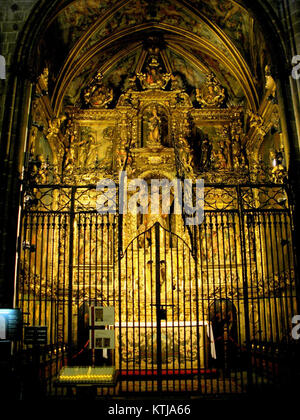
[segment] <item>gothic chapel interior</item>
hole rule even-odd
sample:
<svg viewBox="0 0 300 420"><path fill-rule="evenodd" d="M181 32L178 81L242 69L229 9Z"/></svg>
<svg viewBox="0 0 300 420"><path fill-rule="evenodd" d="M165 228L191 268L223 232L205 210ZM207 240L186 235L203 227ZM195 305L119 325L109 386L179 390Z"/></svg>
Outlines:
<svg viewBox="0 0 300 420"><path fill-rule="evenodd" d="M65 0L39 1L8 1L0 18L1 29L0 52L6 59L6 79L1 81L1 101L0 318L1 367L14 394L26 399L38 394L44 398L78 398L89 390L93 398L146 395L187 395L197 397L232 396L287 391L299 382L299 343L292 333L292 318L300 314L297 257L299 246L299 187L300 91L299 78L292 76L292 59L300 50L299 1L201 0ZM120 172L126 172L128 185L134 179L142 180L148 192L153 181L191 180L194 188L198 179L204 180L204 221L195 225L188 224L186 208L181 214L175 212L175 190L170 191L170 211L126 213L120 209ZM96 183L107 178L116 184L115 211L107 214L96 211L99 194ZM18 310L19 326L12 337L6 336L12 321L4 315L10 309ZM128 200L136 192L128 190Z"/></svg>

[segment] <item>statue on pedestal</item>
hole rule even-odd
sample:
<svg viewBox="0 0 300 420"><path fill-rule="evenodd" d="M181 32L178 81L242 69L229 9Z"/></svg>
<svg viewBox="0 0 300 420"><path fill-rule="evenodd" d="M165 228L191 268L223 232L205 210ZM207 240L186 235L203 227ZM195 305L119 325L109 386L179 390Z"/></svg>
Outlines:
<svg viewBox="0 0 300 420"><path fill-rule="evenodd" d="M153 106L152 111L152 115L149 119L148 123L149 133L148 138L148 142L147 142L149 146L155 146L153 147L161 146L161 119L158 114L157 108Z"/></svg>

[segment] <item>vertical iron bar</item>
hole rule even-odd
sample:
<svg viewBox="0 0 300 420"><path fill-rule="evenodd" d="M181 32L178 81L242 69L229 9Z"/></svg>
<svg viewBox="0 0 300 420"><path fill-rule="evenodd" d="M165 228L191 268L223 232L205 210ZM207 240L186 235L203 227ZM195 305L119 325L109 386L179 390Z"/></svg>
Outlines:
<svg viewBox="0 0 300 420"><path fill-rule="evenodd" d="M177 235L176 238L176 252L177 268L176 272L177 278L177 311L178 317L177 315L178 322L177 320L178 341L178 370L180 373L181 369L181 348L182 350L181 333L180 329L181 327L180 323L181 303L181 293L180 276L180 272L179 267L180 263L179 248L179 243ZM179 374L179 390L181 390L181 377Z"/></svg>
<svg viewBox="0 0 300 420"><path fill-rule="evenodd" d="M50 343L53 350L54 344L54 333L55 329L53 323L54 325L55 312L53 312L53 300L56 301L53 298L54 292L54 276L55 246L55 231L56 223L55 214L52 214L52 237L51 242L52 240L51 255L51 283L50 290L51 288L50 297Z"/></svg>
<svg viewBox="0 0 300 420"><path fill-rule="evenodd" d="M265 291L265 266L264 268L265 263L264 258L268 258L267 257L263 249L262 236L262 227L261 229L262 221L261 214L258 214L257 218L258 218L257 224L258 228L259 243L261 271L262 296L261 298L262 302L263 322L263 339L266 343L268 342L268 338L267 329L268 329L267 322L267 307L266 309L267 303L267 297ZM267 371L267 379L269 379L269 375Z"/></svg>
<svg viewBox="0 0 300 420"><path fill-rule="evenodd" d="M135 272L134 250L134 242L136 241L132 241L131 246L131 262L130 260L131 266L131 286L130 284L131 292L131 297L129 309L130 308L132 312L131 318L132 322L132 343L133 349L132 347L133 363L133 371L136 372L136 361L135 354L136 344L135 339L136 341L136 336L135 309L135 292L134 288ZM135 388L136 382L134 379L133 385L133 389L135 392Z"/></svg>
<svg viewBox="0 0 300 420"><path fill-rule="evenodd" d="M258 383L257 368L257 361L259 360L257 357L257 351L260 349L261 344L259 339L259 349L257 347L256 339L255 316L255 302L253 282L252 259L252 250L251 246L252 242L252 228L251 230L252 218L253 217L252 213L245 213L246 218L245 223L247 229L247 233L246 231L248 241L247 244L245 242L245 246L248 245L248 251L246 248L246 252L248 252L249 258L249 273L248 280L249 278L248 284L250 287L250 291L251 295L250 298L252 314L251 320L252 324L252 339L255 347L252 355L254 366L253 371L253 375L255 378L255 385L259 384ZM248 298L249 296L249 286L248 288Z"/></svg>
<svg viewBox="0 0 300 420"><path fill-rule="evenodd" d="M208 245L207 241L208 235L208 229L207 222L208 216L206 216L205 225L204 223L205 229L205 258L206 278L206 290L207 296L206 301L207 301L208 323L208 327L209 329L212 323L211 321L210 302L210 280L208 264L209 257L208 256ZM205 325L203 322L203 332L202 332L204 340L204 344L206 341L206 332ZM210 390L212 393L213 387L213 380L211 375L210 386ZM214 301L214 309L215 307L215 299ZM217 379L217 387L218 385L218 377ZM209 221L210 219L210 213L209 215ZM214 273L213 275L213 281L214 279ZM215 336L213 340L216 340ZM217 359L218 357L218 352L217 354ZM213 297L214 299L214 294Z"/></svg>
<svg viewBox="0 0 300 420"><path fill-rule="evenodd" d="M73 259L74 245L73 243L74 235L75 205L75 191L76 193L75 187L72 187L71 192L70 216L69 249L69 268L68 291L68 341L69 357L69 361L71 361L72 341L73 337L72 336L72 330L73 330L72 326L73 308L72 309L73 301Z"/></svg>
<svg viewBox="0 0 300 420"><path fill-rule="evenodd" d="M226 258L226 250L225 231L225 227L224 218L225 216L222 211L220 215L221 220L220 224L221 228L222 238L222 245L223 255L222 255L224 271L224 283L225 289L226 309L226 313L225 313L227 325L227 337L225 337L227 341L225 344L225 349L227 352L226 359L227 359L226 363L225 370L227 370L226 374L229 374L229 390L232 394L232 374L231 376L232 368L232 359L231 350L229 346L230 340L230 334L228 318L229 309L228 306L229 299L227 285L227 281ZM232 316L234 311L232 307ZM232 301L229 302L233 305Z"/></svg>
<svg viewBox="0 0 300 420"><path fill-rule="evenodd" d="M278 353L286 350L279 347L285 335L285 331L284 308L284 300L282 294L284 294L284 287L281 286L282 277L282 273L279 254L278 243L280 238L278 233L277 224L278 224L277 219L278 214L274 212L273 217L274 232L275 248L274 246L276 256L277 270L277 276L279 284L278 285L278 293L275 292L275 302L276 306L278 301L278 309L280 313L279 330ZM279 385L284 385L280 382L283 380L287 380L289 378L281 378L280 372L281 368L281 362L278 356L278 373L277 371ZM288 369L285 376L290 375ZM283 355L282 353L282 358L284 358Z"/></svg>
<svg viewBox="0 0 300 420"><path fill-rule="evenodd" d="M63 255L63 267L62 286L63 288L62 293L62 297L63 313L62 311L63 327L62 329L63 333L62 338L63 350L62 357L64 363L65 357L65 299L66 287L65 283L66 271L66 255L67 251L66 248L67 240L66 242L67 236L67 217L68 216L64 215L63 234L64 238Z"/></svg>
<svg viewBox="0 0 300 420"><path fill-rule="evenodd" d="M248 294L247 264L246 247L245 239L246 241L245 232L245 217L243 209L243 205L241 187L237 186L239 216L241 247L242 266L244 307L245 325L246 348L247 354L247 387L249 392L252 388L252 377L251 354L250 331L249 305Z"/></svg>
<svg viewBox="0 0 300 420"><path fill-rule="evenodd" d="M147 233L143 232L141 237L143 238L142 242L143 246L143 256L144 286L144 320L145 328L144 326L145 342L145 349L144 353L145 363L145 370L147 375L148 367L148 359L147 355L148 343L148 339L147 335L148 331L147 320L148 320L147 313L147 308L148 304L147 297L147 278L146 247L146 234ZM148 381L146 381L146 391L148 391Z"/></svg>
<svg viewBox="0 0 300 420"><path fill-rule="evenodd" d="M129 247L125 254L126 257L125 262L125 277L126 281L125 298L125 308L126 314L125 312L125 317L126 323L125 321L126 347L126 373L128 379L129 377L129 369L128 354L129 356L128 349L128 344L129 330L128 301L128 283L129 279L128 274L128 259ZM127 378L126 385L126 389L128 392L128 385L129 381Z"/></svg>
<svg viewBox="0 0 300 420"><path fill-rule="evenodd" d="M205 300L204 283L204 278L203 274L204 272L203 263L202 259L204 255L204 251L202 242L202 230L204 225L206 230L206 220L205 218L202 224L203 225L195 227L195 238L196 236L196 231L198 234L196 239L195 252L196 256L195 265L195 274L196 296L196 301L197 331L197 348L198 356L197 360L198 368L198 392L202 392L201 364L201 358L202 354L200 354L201 349L200 342L201 337L200 334L200 327L199 304L198 277L200 276L201 282L201 307L202 324L201 332L203 336L202 342L203 342L204 373L204 394L207 394L207 375L209 359L209 355L206 349L206 344L208 341L205 334L205 309L204 304ZM198 250L197 243L199 243L199 258L198 255ZM198 258L199 260L199 274L198 271ZM208 268L205 273L208 277ZM207 317L207 322L209 322L209 317ZM209 323L208 326L209 329Z"/></svg>
<svg viewBox="0 0 300 420"><path fill-rule="evenodd" d="M163 229L162 230L164 238L163 243L164 241L164 264L165 270L164 274L165 280L164 282L165 296L164 298L166 306L168 304L168 292L167 288L168 284L168 278L167 271L168 273L167 256L167 231ZM168 306L165 307L166 315L165 325L166 349L165 362L166 376L166 387L167 393L169 390L168 369L168 315Z"/></svg>
<svg viewBox="0 0 300 420"><path fill-rule="evenodd" d="M169 235L170 239L169 241L170 259L170 263L171 267L170 271L171 279L170 277L171 287L171 294L172 316L171 331L172 341L172 364L173 372L175 372L175 327L174 329L175 315L174 294L174 270L173 249L173 245L175 241L173 242L172 232L170 230ZM176 382L174 377L173 382L173 388L175 391L175 384ZM178 294L178 289L177 292Z"/></svg>
<svg viewBox="0 0 300 420"><path fill-rule="evenodd" d="M161 307L160 284L160 226L158 222L155 225L155 264L156 286L156 314L157 332L156 330L157 338L157 386L158 392L162 392L162 364L161 341L161 318L160 313Z"/></svg>
<svg viewBox="0 0 300 420"><path fill-rule="evenodd" d="M107 231L106 235L107 251L107 256L106 260L107 268L107 283L106 287L107 287L106 293L107 305L110 306L111 304L109 299L110 299L109 291L110 281L110 255L112 242L110 237L111 229L110 215L108 213L107 215Z"/></svg>
<svg viewBox="0 0 300 420"><path fill-rule="evenodd" d="M33 288L33 314L33 322L35 326L36 324L36 289L37 269L37 255L39 250L38 243L38 239L39 215L40 214L36 213L35 218L35 239L34 264L33 262L34 268L33 279L34 283Z"/></svg>
<svg viewBox="0 0 300 420"><path fill-rule="evenodd" d="M43 251L44 239L44 215L41 215L41 238L40 257L40 268L39 272L40 280L40 286L39 284L40 290L40 294L39 301L40 299L39 306L39 325L41 325L42 319L42 283L43 267L43 263L44 255ZM44 300L46 301L46 294Z"/></svg>
<svg viewBox="0 0 300 420"><path fill-rule="evenodd" d="M95 301L96 296L92 296L92 271L91 273L92 267L92 242L93 240L92 231L93 213L89 214L89 232L88 236L89 240L89 256L88 260L89 268L89 305L93 304L96 305L96 299Z"/></svg>
<svg viewBox="0 0 300 420"><path fill-rule="evenodd" d="M150 259L149 263L150 267L150 281L151 297L150 301L151 319L151 349L152 371L152 391L154 391L154 383L155 385L154 376L154 356L155 352L154 347L154 335L155 331L154 324L154 291L155 293L154 283L155 279L153 271L155 267L153 251L153 242L155 248L155 244L153 240L153 227L150 227L152 228L148 231L150 235ZM157 351L156 353L156 361L157 359ZM155 239L155 234L154 237Z"/></svg>
<svg viewBox="0 0 300 420"><path fill-rule="evenodd" d="M267 287L268 297L269 315L270 331L271 345L272 343L270 358L271 356L272 370L272 377L273 379L275 374L274 365L274 338L273 327L272 316L273 318L272 309L272 297L270 285L270 273L269 252L268 254L270 247L268 246L267 233L267 228L266 215L267 214L263 213L264 236L265 255L266 261L266 271Z"/></svg>
<svg viewBox="0 0 300 420"><path fill-rule="evenodd" d="M237 218L239 217L237 213L232 214L233 224L233 228L234 248L235 270L236 281L237 287L237 305L238 327L238 336L240 348L241 348L242 344L242 332L241 309L240 305L241 305L239 282L239 272L238 267L239 263L238 258L238 238L240 243L241 239L236 228L236 221L238 222ZM243 375L242 366L240 366L240 371L241 387L243 391L244 389L244 380ZM240 349L240 359L242 355ZM241 243L240 245L240 250L241 248Z"/></svg>
<svg viewBox="0 0 300 420"><path fill-rule="evenodd" d="M230 280L230 284L229 286L231 290L232 302L233 308L235 311L234 296L233 272L232 262L233 264L234 251L232 251L232 243L231 232L232 232L231 228L232 228L230 220L231 215L234 221L234 213L232 212L226 214L226 224L228 239L228 252L224 255L224 260L227 266L227 264L226 257L228 261L229 259ZM238 382L237 369L237 365L235 361L234 364L234 371L235 387L235 391L237 391ZM236 284L237 290L238 288L238 281ZM240 316L236 313L236 317ZM238 322L237 318L235 322ZM234 359L237 360L237 357ZM234 235L233 237L236 239ZM235 355L236 357L236 353L235 351ZM234 317L233 320L234 322ZM235 345L237 344L236 342Z"/></svg>
<svg viewBox="0 0 300 420"><path fill-rule="evenodd" d="M272 230L272 222L271 213L269 213L268 216L269 222L268 220L269 230L270 245L271 261L271 268L273 283L272 282L273 288L274 302L275 316L276 336L276 343L280 342L279 341L279 329L278 316L278 312L276 300L275 283L275 271L274 252L274 248Z"/></svg>
<svg viewBox="0 0 300 420"><path fill-rule="evenodd" d="M214 314L216 314L216 290L215 269L215 263L214 244L214 240L213 229L214 231L213 215L211 212L209 215L209 231L211 243L211 252L212 272L212 280L213 298ZM217 376L217 393L220 393L219 373ZM208 292L208 296L211 296L211 291L210 282L208 279L208 288L209 288ZM218 374L219 372L220 367L218 364ZM210 305L209 305L209 311L210 309Z"/></svg>
<svg viewBox="0 0 300 420"><path fill-rule="evenodd" d="M80 265L82 252L81 245L81 235L82 235L81 231L82 223L82 218L81 220L82 215L78 212L77 219L78 217L77 228L77 303L78 309L80 306ZM77 344L79 341L79 328L80 323L79 312L78 310L77 317ZM84 306L82 306L82 311L84 311ZM69 219L69 225L71 222L70 217ZM84 302L82 302L82 305L84 305Z"/></svg>
<svg viewBox="0 0 300 420"><path fill-rule="evenodd" d="M185 273L186 265L186 260L184 244L180 241L182 248L182 256L183 260L182 269L183 279L182 277L183 291L183 315L184 313L183 320L183 328L184 340L183 344L184 352L184 370L186 373L187 369L187 355L186 348L187 344L186 333L186 312L187 314L186 307L186 277ZM185 374L185 388L184 390L186 393L187 389L187 377Z"/></svg>
<svg viewBox="0 0 300 420"><path fill-rule="evenodd" d="M119 331L118 355L119 359L119 371L120 379L122 380L122 295L121 291L122 283L122 267L121 260L123 256L122 253L122 243L123 225L123 221L122 214L118 214L118 242L117 246L118 270L118 303ZM122 391L122 381L120 386ZM102 243L101 246L102 248Z"/></svg>
<svg viewBox="0 0 300 420"><path fill-rule="evenodd" d="M221 264L220 253L219 228L221 227L219 221L221 217L219 213L214 213L214 223L216 235L217 260L217 266L219 281L218 280L219 296L219 303L220 301L219 307L221 311L221 321L225 318L227 310L227 296L225 296L225 315L223 312L223 298L222 281ZM224 327L223 326L222 347L223 356L222 367L223 371L222 378L223 379L222 384L224 394L226 391L226 381L225 379L227 367L227 345L226 341L227 339L225 335ZM224 243L222 245L224 248Z"/></svg>
<svg viewBox="0 0 300 420"><path fill-rule="evenodd" d="M194 390L193 369L194 369L193 356L193 298L192 277L192 265L191 260L193 257L191 251L187 248L189 263L189 303L190 309L189 316L190 328L189 326L190 334L190 362L191 368L190 366L191 374L191 387L192 391ZM196 238L195 231L194 232L193 241L195 245ZM196 246L195 246L193 250L195 254L196 252ZM198 347L197 345L197 349L198 351ZM197 331L196 334L197 336Z"/></svg>

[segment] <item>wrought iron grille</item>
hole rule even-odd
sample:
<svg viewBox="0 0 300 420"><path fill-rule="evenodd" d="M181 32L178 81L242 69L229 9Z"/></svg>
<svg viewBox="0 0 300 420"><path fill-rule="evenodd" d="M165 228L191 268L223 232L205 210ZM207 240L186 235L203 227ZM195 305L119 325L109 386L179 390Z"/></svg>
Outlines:
<svg viewBox="0 0 300 420"><path fill-rule="evenodd" d="M17 291L18 305L22 310L24 325L43 325L48 327L48 341L38 352L40 380L47 395L66 395L67 389L55 387L55 377L63 365L91 365L91 356L88 346L89 333L88 311L89 305L115 306L115 350L96 351L96 365L115 365L119 373L117 385L113 388L98 388L98 394L120 394L128 392L187 392L200 394L243 393L254 387L263 390L265 386L286 386L292 379L293 370L288 367L295 353L291 336L291 322L293 315L297 313L296 266L293 238L292 207L284 185L206 185L204 222L181 235L157 221L149 228L141 232L133 230L130 237L125 237L125 219L120 215L99 215L95 209L96 187L36 186L25 196L20 239ZM25 363L32 363L32 348L21 341L15 351L25 357Z"/></svg>

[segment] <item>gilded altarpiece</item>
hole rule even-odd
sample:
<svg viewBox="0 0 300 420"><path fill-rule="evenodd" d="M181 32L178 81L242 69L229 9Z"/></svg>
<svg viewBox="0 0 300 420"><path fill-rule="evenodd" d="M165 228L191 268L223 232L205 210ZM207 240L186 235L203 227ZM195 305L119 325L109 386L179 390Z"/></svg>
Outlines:
<svg viewBox="0 0 300 420"><path fill-rule="evenodd" d="M112 107L113 91L104 86L101 74L97 74L83 93L83 106L67 108L64 122L59 121L61 141L57 164L32 160L31 180L38 184L25 193L25 202L29 211L23 229L23 258L20 271L22 298L33 323L41 316L49 327L49 342L68 343L70 348L80 349L85 343L88 326L86 322L87 307L94 303L116 307L116 348L109 357L122 372L185 371L190 373L215 363L235 364L237 352L248 339L270 340L275 332L268 330L268 318L272 318L279 338L287 333L288 325L280 323L293 309L293 261L288 260L291 241L286 196L282 186L273 187L271 194L268 188L246 186L254 181L245 147L241 107L226 107L224 91L213 75L208 75L206 85L196 91L196 105L178 84L173 74L157 72L157 63L152 56L147 71L138 73L130 80L129 87ZM133 179L144 179L150 188L151 179L205 179L204 209L205 217L202 224L191 228L185 224L185 214L119 214L118 199L120 190L116 197L116 213L103 216L96 211L99 193L94 186L102 179L110 179L118 185L121 171L126 171L128 184ZM276 208L278 215L269 213ZM267 309L265 297L270 299ZM128 199L134 194L128 190ZM171 190L171 208L174 197Z"/></svg>

